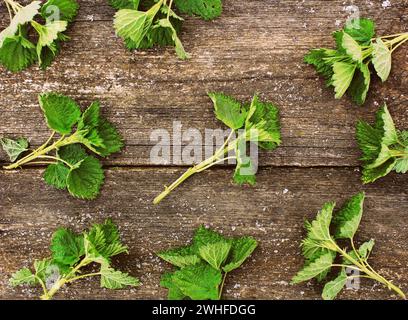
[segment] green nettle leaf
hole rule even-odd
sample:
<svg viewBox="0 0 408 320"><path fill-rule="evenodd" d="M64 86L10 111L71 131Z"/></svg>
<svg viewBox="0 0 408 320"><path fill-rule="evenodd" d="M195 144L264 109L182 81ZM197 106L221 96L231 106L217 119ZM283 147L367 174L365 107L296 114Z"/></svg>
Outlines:
<svg viewBox="0 0 408 320"><path fill-rule="evenodd" d="M182 268L189 265L194 265L200 262L201 260L194 252L191 246L187 246L189 247L183 247L171 250L160 252L157 255L164 260L178 267Z"/></svg>
<svg viewBox="0 0 408 320"><path fill-rule="evenodd" d="M315 66L317 72L330 81L333 75L333 71L332 66L331 64L327 63L327 60L336 56L337 52L336 50L326 49L313 49L304 57L304 61L308 64Z"/></svg>
<svg viewBox="0 0 408 320"><path fill-rule="evenodd" d="M271 103L264 103L259 100L257 95L255 95L252 100L245 122L245 128L247 132L247 141L252 141L258 143L259 146L264 149L271 150L275 149L281 142L279 114L279 109Z"/></svg>
<svg viewBox="0 0 408 320"><path fill-rule="evenodd" d="M14 36L18 30L19 26L23 25L33 20L33 19L38 13L41 6L41 1L34 1L26 6L21 8L14 16L9 26L3 30L0 34L0 49L3 44L3 42L6 38Z"/></svg>
<svg viewBox="0 0 408 320"><path fill-rule="evenodd" d="M408 171L408 156L406 156L407 157L397 159L395 164L394 169L397 173L407 173ZM408 155L408 148L405 148L405 153Z"/></svg>
<svg viewBox="0 0 408 320"><path fill-rule="evenodd" d="M348 63L342 62L335 62L333 65L333 71L334 73L332 79L332 83L335 88L335 94L336 92L335 98L340 99L348 89L353 79L356 68L356 65Z"/></svg>
<svg viewBox="0 0 408 320"><path fill-rule="evenodd" d="M128 286L139 286L139 280L131 276L127 273L113 269L109 260L103 257L99 252L117 254L128 251L124 250L119 251L113 248L126 247L119 241L119 234L117 226L113 224L111 220L107 219L103 224L94 224L88 232L77 233L65 228L60 228L53 233L50 249L52 253L52 257L34 261L34 274L29 268L24 268L13 274L10 280L10 284L14 286L25 284L36 285L42 288L43 292L40 298L44 300L48 300L52 299L55 293L64 285L85 278L97 276L101 276L100 285L102 288L115 289L121 289ZM91 264L100 264L100 272L92 271Z"/></svg>
<svg viewBox="0 0 408 320"><path fill-rule="evenodd" d="M172 279L175 284L180 290L184 294L194 300L218 300L219 298L218 288L222 280L222 276L220 271L215 269L207 264L196 264L198 265L188 266L178 271L174 272Z"/></svg>
<svg viewBox="0 0 408 320"><path fill-rule="evenodd" d="M54 233L52 237L50 249L52 253L53 261L58 264L72 266L79 261L84 254L83 236L74 234L70 229L60 228Z"/></svg>
<svg viewBox="0 0 408 320"><path fill-rule="evenodd" d="M69 168L63 164L61 163L58 163L54 164L49 164L44 173L44 179L46 183L56 188L61 190L66 189L67 185L66 182L69 172Z"/></svg>
<svg viewBox="0 0 408 320"><path fill-rule="evenodd" d="M168 300L183 300L186 296L173 281L173 274L171 273L164 273L161 278L160 285L168 289Z"/></svg>
<svg viewBox="0 0 408 320"><path fill-rule="evenodd" d="M161 19L158 21L158 25L164 28L169 28L171 32L172 36L172 40L175 46L175 49L178 56L181 60L185 60L190 58L190 55L186 52L182 43L177 34L177 31L173 26L169 20L165 19Z"/></svg>
<svg viewBox="0 0 408 320"><path fill-rule="evenodd" d="M336 230L335 234L336 238L341 239L347 239L345 238L353 239L354 236L359 226L362 217L364 200L365 196L363 192L354 196L348 200L335 217L333 222L336 224Z"/></svg>
<svg viewBox="0 0 408 320"><path fill-rule="evenodd" d="M230 272L236 269L242 265L245 260L249 257L256 248L258 244L254 238L250 237L241 237L233 240L231 250L231 258L226 262L228 262L223 268L224 272Z"/></svg>
<svg viewBox="0 0 408 320"><path fill-rule="evenodd" d="M23 138L20 138L16 140L14 140L6 138L0 138L0 142L2 146L3 149L6 153L10 159L11 163L17 160L22 153L28 150L28 143L27 139Z"/></svg>
<svg viewBox="0 0 408 320"><path fill-rule="evenodd" d="M17 286L25 284L30 285L34 285L38 282L34 275L29 268L23 268L12 274L12 276L9 281L10 285L14 287Z"/></svg>
<svg viewBox="0 0 408 320"><path fill-rule="evenodd" d="M355 61L359 63L361 63L363 59L363 52L359 44L353 38L353 37L346 33L343 33L342 40L342 46L345 50L348 55Z"/></svg>
<svg viewBox="0 0 408 320"><path fill-rule="evenodd" d="M328 269L331 268L333 261L334 260L332 254L328 253L326 253L314 261L307 265L300 271L299 271L295 277L293 277L292 282L294 284L306 281L311 279L322 273Z"/></svg>
<svg viewBox="0 0 408 320"><path fill-rule="evenodd" d="M97 128L97 132L102 141L102 145L96 146L94 147L94 151L102 157L106 157L112 154L121 150L124 146L123 141L121 136L117 130L109 121L102 117L101 116L100 122Z"/></svg>
<svg viewBox="0 0 408 320"><path fill-rule="evenodd" d="M369 70L368 65L362 63L356 70L356 72L348 90L354 102L360 105L364 104L366 99L370 84L371 78L371 74Z"/></svg>
<svg viewBox="0 0 408 320"><path fill-rule="evenodd" d="M118 11L115 16L114 25L117 35L125 39L130 39L134 42L136 46L139 46L143 39L149 31L152 25L154 19L157 13L158 13L163 2L164 1L160 0L147 11L145 12L129 9L123 9Z"/></svg>
<svg viewBox="0 0 408 320"><path fill-rule="evenodd" d="M199 248L199 252L202 259L209 263L212 267L218 270L222 267L221 266L226 260L229 254L231 247L231 243L228 242L224 240L224 241L206 245Z"/></svg>
<svg viewBox="0 0 408 320"><path fill-rule="evenodd" d="M234 130L242 128L244 124L246 119L247 113L240 103L234 99L221 93L208 93L209 97L210 97L214 104L214 108L217 119L221 121L230 128Z"/></svg>
<svg viewBox="0 0 408 320"><path fill-rule="evenodd" d="M375 243L374 239L370 239L369 241L365 242L359 247L358 252L361 258L363 259L367 259L372 250Z"/></svg>
<svg viewBox="0 0 408 320"><path fill-rule="evenodd" d="M50 259L46 258L44 259L35 261L34 264L35 275L41 279L44 283L46 281L47 277L52 270L52 267L56 265L53 264L53 261Z"/></svg>
<svg viewBox="0 0 408 320"><path fill-rule="evenodd" d="M335 279L325 284L322 294L322 298L325 300L333 300L344 287L346 285L347 281L347 275L344 268L342 268L340 273L339 274Z"/></svg>
<svg viewBox="0 0 408 320"><path fill-rule="evenodd" d="M366 165L365 168L368 169L374 169L381 166L382 165L392 158L391 150L387 147L387 145L382 143L381 146L380 151L376 159L371 163Z"/></svg>
<svg viewBox="0 0 408 320"><path fill-rule="evenodd" d="M192 250L195 252L199 253L199 248L206 245L220 242L225 241L225 238L220 234L202 225L195 231L195 233L193 239L193 246Z"/></svg>
<svg viewBox="0 0 408 320"><path fill-rule="evenodd" d="M95 254L98 256L102 256L105 260L109 261L110 258L121 253L128 253L127 246L122 245L120 241L119 229L115 226L109 218L104 224L95 224L90 230L87 235L88 242L91 243L96 252Z"/></svg>
<svg viewBox="0 0 408 320"><path fill-rule="evenodd" d="M81 112L79 107L75 101L65 96L54 93L47 93L39 95L39 100L42 111L43 110L48 126L53 130L61 134L67 134L71 133L73 125L77 123L81 115Z"/></svg>
<svg viewBox="0 0 408 320"><path fill-rule="evenodd" d="M197 15L201 17L206 20L211 20L221 15L222 11L222 0L175 0L175 4L180 11L187 14L192 15Z"/></svg>
<svg viewBox="0 0 408 320"><path fill-rule="evenodd" d="M34 21L31 23L37 32L39 37L37 44L37 54L40 66L42 63L42 51L44 47L48 47L54 55L55 56L57 52L57 48L55 44L55 40L57 40L61 32L65 31L68 25L67 21L55 21L49 22L44 26Z"/></svg>
<svg viewBox="0 0 408 320"><path fill-rule="evenodd" d="M369 19L361 18L357 19L354 19L348 23L347 24L344 29L344 33L345 32L351 36L352 36L354 40L361 44L368 44L372 41L371 40L375 35L375 26L373 21Z"/></svg>
<svg viewBox="0 0 408 320"><path fill-rule="evenodd" d="M13 72L17 72L22 70L33 64L37 58L36 54L35 45L27 39L20 35L15 36L11 36L4 39L3 44L0 50L0 62L9 70Z"/></svg>
<svg viewBox="0 0 408 320"><path fill-rule="evenodd" d="M91 129L98 126L100 122L100 104L97 100L96 102L91 103L91 105L84 111L78 124L78 130L89 129Z"/></svg>
<svg viewBox="0 0 408 320"><path fill-rule="evenodd" d="M372 168L363 168L362 175L362 180L364 184L366 184L374 182L380 178L381 178L389 174L393 169L396 163L396 159L390 159L378 167Z"/></svg>
<svg viewBox="0 0 408 320"><path fill-rule="evenodd" d="M58 156L63 160L67 162L74 167L88 156L88 155L85 150L81 145L77 144L72 144L74 145L69 145L62 147L58 150Z"/></svg>
<svg viewBox="0 0 408 320"><path fill-rule="evenodd" d="M256 171L252 162L251 158L242 153L241 149L237 143L237 147L235 150L237 159L237 163L233 178L234 182L239 185L247 184L252 185L256 185ZM240 139L245 146L246 143L246 139Z"/></svg>
<svg viewBox="0 0 408 320"><path fill-rule="evenodd" d="M100 269L101 277L101 287L112 289L121 289L127 286L137 286L141 283L137 279L123 272L115 270L108 265L102 264Z"/></svg>
<svg viewBox="0 0 408 320"><path fill-rule="evenodd" d="M392 63L392 53L384 42L381 38L377 38L375 43L373 43L373 50L372 57L373 55L372 62L373 64L378 76L381 78L382 82L385 82L388 78L391 71Z"/></svg>
<svg viewBox="0 0 408 320"><path fill-rule="evenodd" d="M69 22L72 22L77 14L79 7L78 3L74 0L49 0L41 7L41 15L44 19L53 18L56 16L57 20L61 20Z"/></svg>
<svg viewBox="0 0 408 320"><path fill-rule="evenodd" d="M99 160L91 156L88 156L83 160L75 167L71 169L67 178L67 184L68 190L73 196L84 199L94 199L99 193L99 191L104 179L104 174Z"/></svg>
<svg viewBox="0 0 408 320"><path fill-rule="evenodd" d="M381 130L383 131L382 143L387 146L397 143L398 139L398 137L394 122L389 112L386 104L384 104L384 106L377 111L376 123L376 127Z"/></svg>

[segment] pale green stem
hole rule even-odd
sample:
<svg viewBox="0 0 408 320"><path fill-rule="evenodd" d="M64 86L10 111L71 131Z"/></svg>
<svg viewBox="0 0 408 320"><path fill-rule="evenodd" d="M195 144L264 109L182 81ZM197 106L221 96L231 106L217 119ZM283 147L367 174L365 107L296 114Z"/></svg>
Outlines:
<svg viewBox="0 0 408 320"><path fill-rule="evenodd" d="M197 171L196 173L199 173L208 169L215 165L222 163L229 160L236 159L238 158L235 156L229 156L231 157L226 157L219 160L210 164L203 168Z"/></svg>
<svg viewBox="0 0 408 320"><path fill-rule="evenodd" d="M391 53L395 51L396 49L407 41L408 41L408 37L399 43L394 47L393 48L391 51Z"/></svg>
<svg viewBox="0 0 408 320"><path fill-rule="evenodd" d="M67 283L74 281L73 279L77 278L78 277L73 277L79 270L81 268L89 264L91 261L86 258L88 257L84 257L79 264L68 273L65 277L58 280L48 292L46 290L45 293L41 297L42 300L50 300L61 287Z"/></svg>
<svg viewBox="0 0 408 320"><path fill-rule="evenodd" d="M50 159L62 162L72 169L74 167L71 164L64 160L58 157L43 155L42 156L38 156L37 158L42 159Z"/></svg>
<svg viewBox="0 0 408 320"><path fill-rule="evenodd" d="M166 186L164 191L154 199L153 203L158 204L183 182L196 173L200 172L212 166L215 162L219 161L221 156L227 154L230 150L234 149L238 139L236 140L227 147L229 141L232 137L234 133L233 130L221 148L217 150L213 156L207 159L193 167L190 168L167 188Z"/></svg>
<svg viewBox="0 0 408 320"><path fill-rule="evenodd" d="M40 157L43 157L50 152L57 149L67 145L78 143L78 141L77 136L74 134L67 138L63 137L51 145L47 147L41 148L40 146L40 150L35 150L31 153L25 157L10 165L2 167L5 168L3 169L9 170L17 168L26 164ZM55 159L61 161L59 160L61 159L57 158Z"/></svg>
<svg viewBox="0 0 408 320"><path fill-rule="evenodd" d="M82 275L75 277L72 278L66 281L66 283L70 283L77 280L88 277L97 276L102 274L99 272L94 272L96 273L91 273Z"/></svg>
<svg viewBox="0 0 408 320"><path fill-rule="evenodd" d="M173 1L174 0L170 0L168 7L167 18L168 21L170 18L170 12L172 7Z"/></svg>
<svg viewBox="0 0 408 320"><path fill-rule="evenodd" d="M6 0L5 3L9 14L10 22L11 22L13 18L10 6L8 2Z"/></svg>
<svg viewBox="0 0 408 320"><path fill-rule="evenodd" d="M223 290L224 287L227 274L227 272L225 272L223 276L222 282L219 289L219 295L218 299L221 300L222 296Z"/></svg>
<svg viewBox="0 0 408 320"><path fill-rule="evenodd" d="M372 279L377 281L385 285L389 289L394 291L404 299L406 299L406 297L402 290L400 289L391 282L387 280L379 274L370 268L369 268L364 264L360 263L360 261L356 260L345 251L338 246L334 240L331 240L332 244L336 247L336 251L354 265L355 266L338 265L342 267L352 268L356 268L358 269Z"/></svg>

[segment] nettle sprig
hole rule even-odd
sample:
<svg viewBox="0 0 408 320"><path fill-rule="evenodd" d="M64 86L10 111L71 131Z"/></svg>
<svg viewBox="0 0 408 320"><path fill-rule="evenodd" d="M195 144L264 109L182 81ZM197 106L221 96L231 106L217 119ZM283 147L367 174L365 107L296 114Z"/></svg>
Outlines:
<svg viewBox="0 0 408 320"><path fill-rule="evenodd" d="M205 228L204 226L200 226L196 231L191 245L178 248L158 253L158 256L176 267L176 271L163 274L161 281L161 286L168 288L168 300L181 300L187 298L195 300L221 300L223 289L227 274L241 266L248 258L257 247L257 241L251 237L227 238L216 232Z"/></svg>
<svg viewBox="0 0 408 320"><path fill-rule="evenodd" d="M39 102L48 126L52 131L48 140L42 145L25 156L17 160L28 147L28 141L22 137L16 141L4 138L0 140L5 151L14 163L3 167L7 170L16 169L28 164L49 164L44 173L44 179L46 183L59 189L67 189L72 196L84 199L93 199L98 195L104 180L104 173L100 161L86 152L85 148L102 157L106 157L113 153L118 152L123 146L122 138L114 126L100 114L100 102L94 102L83 112L74 100L68 97L54 93L39 94ZM60 134L58 138L54 138L56 134Z"/></svg>
<svg viewBox="0 0 408 320"><path fill-rule="evenodd" d="M323 48L311 50L309 54L305 56L305 62L315 66L317 72L327 79L327 86L334 86L335 94L335 98L339 99L347 92L355 103L361 105L365 103L371 80L371 75L369 67L372 63L377 74L384 83L387 80L390 74L392 63L392 53L401 45L408 40L408 33L404 33L379 37L375 38L375 26L373 21L369 19L354 19L346 25L344 29L332 33L337 45L336 50Z"/></svg>
<svg viewBox="0 0 408 320"><path fill-rule="evenodd" d="M358 143L363 155L361 159L363 163L362 179L364 183L370 183L375 181L380 178L385 176L393 170L399 173L406 173L408 170L408 131L400 131L396 129L392 118L385 103L379 110L376 115L376 120L373 126L364 121L359 121L356 128L356 135Z"/></svg>
<svg viewBox="0 0 408 320"><path fill-rule="evenodd" d="M42 69L46 69L52 62L60 50L60 42L70 40L63 32L67 29L69 23L76 17L79 6L75 0L49 0L42 4L41 1L34 1L26 6L22 6L17 2L13 0L3 0L8 10L10 21L10 25L0 33L0 62L9 70L13 72L18 72L28 67L37 62Z"/></svg>
<svg viewBox="0 0 408 320"><path fill-rule="evenodd" d="M362 244L357 248L354 242L354 237L358 229L363 213L363 206L365 197L364 193L359 193L348 200L333 219L334 202L326 203L317 215L315 220L311 222L306 222L307 237L303 240L301 245L303 255L306 260L304 267L291 281L295 284L315 278L320 282L326 279L332 268L340 268L339 276L325 284L322 295L323 299L328 300L334 299L337 295L345 286L347 281L359 278L368 278L379 282L405 299L405 295L399 288L379 274L373 268L368 262L369 257L374 245L374 240L370 240ZM345 239L350 242L349 250L337 241ZM355 271L352 275L348 275L346 271L347 269ZM331 234L330 229L333 225L334 235ZM337 257L341 258L341 262L335 262Z"/></svg>
<svg viewBox="0 0 408 320"><path fill-rule="evenodd" d="M173 5L178 12L190 15L196 15L206 20L211 20L219 16L222 11L222 0L113 0L109 0L110 4L119 11L115 14L114 25L117 35L124 39L126 46L129 50L151 48L155 46L174 46L178 57L183 60L189 58L189 54L185 50L181 41L178 35L180 31L183 20L173 9Z"/></svg>
<svg viewBox="0 0 408 320"><path fill-rule="evenodd" d="M13 286L28 285L41 287L44 293L39 297L44 300L50 300L57 292L63 286L85 278L100 276L100 285L102 288L115 289L121 289L128 286L139 286L138 279L120 271L114 269L111 265L111 258L122 253L128 253L127 247L121 243L118 229L109 218L102 224L94 224L89 231L77 234L70 230L65 228L60 228L53 234L50 247L51 257L34 261L34 273L28 268L22 268L11 276L10 283ZM85 267L92 264L99 265L99 271L93 272L84 271Z"/></svg>
<svg viewBox="0 0 408 320"><path fill-rule="evenodd" d="M220 93L210 93L209 96L212 100L214 104L214 109L216 117L232 130L230 134L223 145L211 156L188 170L169 186L165 186L165 190L154 199L154 204L157 204L172 192L176 188L187 179L194 174L199 173L225 161L236 161L236 166L233 178L234 183L241 185L244 184L254 185L256 182L256 169L253 161L246 151L246 145L250 142L256 143L261 148L267 150L273 150L279 146L281 141L279 114L279 109L273 104L268 102L264 103L259 100L257 95L254 96L250 104L242 104L233 98ZM231 151L234 155L230 155Z"/></svg>

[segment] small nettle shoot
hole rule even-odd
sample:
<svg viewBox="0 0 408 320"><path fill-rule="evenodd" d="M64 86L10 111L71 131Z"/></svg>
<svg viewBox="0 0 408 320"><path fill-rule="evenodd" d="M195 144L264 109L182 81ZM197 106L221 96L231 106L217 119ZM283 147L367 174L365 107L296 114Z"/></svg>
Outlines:
<svg viewBox="0 0 408 320"><path fill-rule="evenodd" d="M335 98L339 99L347 92L355 103L361 105L365 103L371 80L371 75L369 67L371 62L377 74L384 83L387 80L390 74L392 63L392 53L401 45L408 40L408 33L404 33L379 37L375 38L375 24L371 19L361 19L354 19L347 24L344 29L334 32L333 35L337 45L336 49L328 49L324 48L311 50L309 54L305 56L305 62L315 66L317 72L327 79L327 86L334 86L335 94Z"/></svg>
<svg viewBox="0 0 408 320"><path fill-rule="evenodd" d="M375 181L380 178L385 176L393 170L399 173L406 173L408 170L408 131L400 131L396 129L392 118L385 103L379 110L376 115L376 120L373 126L361 120L357 125L356 134L358 143L363 155L361 159L363 163L362 179L364 183L370 183Z"/></svg>
<svg viewBox="0 0 408 320"><path fill-rule="evenodd" d="M178 35L180 31L184 19L175 12L173 6L175 7L178 12L190 15L196 15L206 20L210 20L214 19L220 15L222 11L222 0L134 0L109 0L110 4L117 10L114 21L114 26L117 35L124 39L126 46L129 50L151 48L155 46L174 46L177 56L183 60L189 58L189 54L185 50L181 41Z"/></svg>
<svg viewBox="0 0 408 320"><path fill-rule="evenodd" d="M76 0L49 0L44 3L40 1L34 1L24 7L14 0L3 0L9 13L10 23L0 34L0 63L13 72L18 72L28 67L37 62L42 69L46 69L52 62L60 50L61 43L70 39L62 33L67 29L69 23L73 21L77 14L79 6Z"/></svg>
<svg viewBox="0 0 408 320"><path fill-rule="evenodd" d="M114 269L111 265L111 258L122 253L128 253L127 247L121 243L118 228L108 219L102 224L95 224L86 232L77 234L70 230L65 228L60 228L53 234L50 247L51 257L34 261L34 272L28 268L23 268L14 273L9 281L12 286L28 285L33 286L40 286L44 293L39 297L44 300L48 300L52 299L59 289L65 285L70 284L78 280L96 276L100 276L100 285L102 288L115 289L120 289L130 286L138 286L139 282L137 278L131 276L126 273ZM89 268L84 268L90 265L94 265L98 266L98 270L88 272Z"/></svg>
<svg viewBox="0 0 408 320"><path fill-rule="evenodd" d="M223 289L227 274L241 266L253 252L257 246L257 241L251 237L228 238L214 231L207 229L201 225L196 231L191 245L170 250L158 253L158 256L176 267L174 272L163 274L160 285L168 289L168 300L181 300L187 298L194 300L221 300Z"/></svg>
<svg viewBox="0 0 408 320"><path fill-rule="evenodd" d="M357 248L354 242L354 238L359 226L363 212L363 206L365 197L364 193L359 193L348 200L333 218L333 211L335 207L335 203L331 202L325 204L321 210L317 215L315 220L311 222L306 222L307 237L303 240L301 245L303 255L306 260L304 266L291 281L295 284L300 283L315 278L320 282L326 279L333 268L339 268L340 272L336 278L326 283L322 293L322 298L326 300L331 300L335 298L346 285L348 281L358 278L368 278L379 282L405 299L405 294L395 285L376 272L368 262L369 257L374 245L374 240L370 240L362 244ZM337 242L344 239L348 240L351 246L347 249L343 242ZM350 276L347 272L347 270L354 271ZM334 234L332 235L330 231L333 226ZM335 261L337 257L341 260L339 262Z"/></svg>
<svg viewBox="0 0 408 320"><path fill-rule="evenodd" d="M157 204L188 178L196 173L201 172L215 165L228 161L236 160L236 167L233 178L234 182L240 185L245 184L254 185L256 182L256 170L253 159L247 155L246 149L246 145L251 142L256 144L263 149L269 150L273 150L279 146L281 141L279 114L279 109L274 105L268 102L262 103L255 94L250 104L242 104L233 98L220 93L210 93L209 96L212 100L214 104L214 109L216 117L231 129L231 133L222 146L213 155L202 162L190 168L181 176L154 199L154 204Z"/></svg>
<svg viewBox="0 0 408 320"><path fill-rule="evenodd" d="M28 141L23 138L13 140L6 138L0 139L3 149L14 163L4 167L4 169L11 170L30 164L49 164L44 173L44 179L46 183L58 189L67 189L72 196L84 199L94 199L99 193L104 180L104 173L100 161L87 153L86 149L102 157L106 157L113 153L118 152L123 146L122 138L114 126L101 115L99 102L94 102L83 112L74 100L68 97L54 93L47 93L39 95L39 102L48 126L52 131L48 140L42 145L23 157L19 158L28 149ZM55 138L58 133L59 137Z"/></svg>

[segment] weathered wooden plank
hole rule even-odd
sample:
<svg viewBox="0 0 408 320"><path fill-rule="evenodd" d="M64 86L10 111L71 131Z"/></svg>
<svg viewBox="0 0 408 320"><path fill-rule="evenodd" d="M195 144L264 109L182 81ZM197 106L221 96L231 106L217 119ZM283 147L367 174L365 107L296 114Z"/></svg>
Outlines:
<svg viewBox="0 0 408 320"><path fill-rule="evenodd" d="M152 165L149 156L152 143L149 138L152 130L160 128L171 130L174 120L182 122L184 128L196 128L203 132L205 128L217 128L221 126L214 118L210 101L205 92L222 90L243 100L248 100L254 92L260 92L263 98L274 102L281 107L283 144L278 151L264 155L263 165L313 166L327 165L336 166L358 166L358 154L353 136L355 121L360 118L372 118L377 104L387 100L399 126L405 124L408 114L405 107L407 102L408 60L407 50L401 49L395 53L394 68L390 80L385 84L374 81L369 100L364 108L356 108L348 99L334 100L332 91L324 87L323 81L318 79L313 69L303 64L302 59L307 50L322 45L332 46L331 33L347 15L344 1L331 1L329 6L323 1L225 1L225 9L221 18L209 23L195 18L187 18L182 37L188 51L192 52L192 59L186 62L178 61L171 48L128 53L115 35L112 26L113 10L103 1L80 1L82 5L77 21L69 31L72 41L65 45L60 56L51 68L44 73L33 68L21 73L12 74L0 69L2 73L0 88L1 135L32 137L32 145L39 145L48 135L35 98L39 92L53 90L72 96L85 105L96 99L101 100L105 113L119 128L125 137L127 147L125 151L107 161L107 165ZM362 1L353 3L358 6L362 15L376 19L380 32L394 33L407 30L408 1L400 1L382 9L381 4ZM3 7L1 24L7 22ZM5 161L5 154L0 152L0 163Z"/></svg>
<svg viewBox="0 0 408 320"><path fill-rule="evenodd" d="M233 186L230 181L231 170L217 169L200 174L188 181L173 195L157 206L152 206L151 201L163 185L174 179L181 173L181 169L134 169L114 168L107 171L107 182L100 197L95 201L89 202L73 199L68 194L45 186L41 178L41 170L24 170L16 172L0 172L0 298L34 298L38 290L11 289L6 282L11 273L21 267L31 265L34 259L45 256L51 233L59 226L71 227L78 231L87 227L90 223L112 217L119 226L125 243L129 245L130 255L119 259L116 263L123 269L141 278L143 285L135 290L110 291L99 289L97 280L88 280L64 290L56 297L73 299L96 298L165 298L165 290L159 288L159 275L170 267L155 257L154 253L159 250L186 243L197 226L203 223L231 235L252 235L260 241L260 247L242 270L232 273L226 287L225 298L290 299L310 299L319 298L321 287L309 284L294 286L288 284L291 278L302 265L299 249L300 241L304 235L303 222L305 218L312 218L325 201L337 200L340 205L345 199L361 190L359 173L356 169L340 168L263 168L259 173L257 186L252 188ZM408 254L405 247L408 242L408 227L405 221L408 208L407 176L392 174L377 183L364 187L367 194L365 212L357 240L362 241L372 238L376 239L376 246L372 256L372 265L408 292ZM361 291L346 290L340 298L376 299L395 298L389 291L369 281L363 281Z"/></svg>

